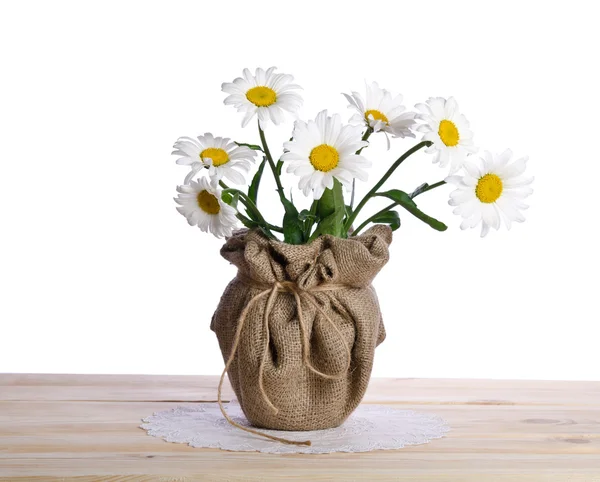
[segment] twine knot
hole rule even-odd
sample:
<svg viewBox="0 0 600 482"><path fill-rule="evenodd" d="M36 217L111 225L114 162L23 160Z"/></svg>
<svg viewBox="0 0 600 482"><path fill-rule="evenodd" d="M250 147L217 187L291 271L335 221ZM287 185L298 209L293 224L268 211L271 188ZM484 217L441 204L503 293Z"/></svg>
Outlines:
<svg viewBox="0 0 600 482"><path fill-rule="evenodd" d="M303 363L310 371L323 378L334 380L343 378L348 372L351 364L351 350L343 335L335 323L326 312L322 309L313 293L318 292L329 292L349 287L343 284L327 283L306 289L300 288L294 281L277 281L270 285L253 280L238 273L237 279L248 286L262 290L250 300L240 315L230 354L221 376L218 388L218 403L222 413L230 424L245 431L273 440L292 445L311 445L311 441L295 441L273 436L239 425L229 417L223 407L221 397L222 387L226 373L234 359L240 340L242 329L250 309L261 299L268 296L263 317L264 331L264 346L258 373L259 389L266 403L276 415L279 410L270 400L264 388L264 369L269 351L270 334L269 327L269 317L275 300L279 293L289 293L293 295L297 306L298 320L300 331ZM345 348L347 359L345 367L338 373L329 374L317 370L310 361L310 342L302 308L302 300L305 300L314 306L319 313L330 323Z"/></svg>

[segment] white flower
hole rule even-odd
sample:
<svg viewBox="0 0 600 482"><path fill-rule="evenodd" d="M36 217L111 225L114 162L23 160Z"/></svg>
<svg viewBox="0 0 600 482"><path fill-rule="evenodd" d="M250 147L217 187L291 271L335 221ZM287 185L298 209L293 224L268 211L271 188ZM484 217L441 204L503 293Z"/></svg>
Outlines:
<svg viewBox="0 0 600 482"><path fill-rule="evenodd" d="M473 228L482 223L481 237L485 236L491 227L498 229L503 218L509 230L513 221L522 222L526 220L520 211L529 207L522 201L534 191L528 186L534 179L522 176L526 167L527 157L521 158L509 164L513 152L508 149L502 153L495 156L487 151L479 159L483 165L477 165L468 161L463 165L466 172L465 176L449 176L446 181L458 187L450 195L449 205L456 206L453 212L463 218L461 229Z"/></svg>
<svg viewBox="0 0 600 482"><path fill-rule="evenodd" d="M213 187L205 177L201 177L197 181L191 181L189 185L177 186L178 196L174 199L180 206L176 207L177 211L183 215L191 226L197 225L204 232L210 232L217 237L231 236L233 230L236 226L236 210L222 201L221 196L221 190L217 187Z"/></svg>
<svg viewBox="0 0 600 482"><path fill-rule="evenodd" d="M229 138L215 137L210 133L206 133L196 139L188 137L181 137L175 142L173 154L181 156L175 163L182 165L189 165L191 170L184 180L184 184L188 184L192 177L204 167L208 168L209 174L214 185L224 177L237 184L245 184L245 177L237 169L248 172L250 168L250 163L254 161L255 151L245 146L239 146L233 142Z"/></svg>
<svg viewBox="0 0 600 482"><path fill-rule="evenodd" d="M296 121L292 141L284 143L284 148L288 151L282 155L281 160L290 162L287 171L300 176L299 187L307 197L312 189L314 198L319 200L326 188L333 189L334 177L347 186L351 186L353 177L365 181L369 177L364 169L371 167L371 162L355 152L367 145L362 139L362 126L342 125L341 119L338 114L328 118L327 109L319 113L314 121L305 122L301 121Z"/></svg>
<svg viewBox="0 0 600 482"><path fill-rule="evenodd" d="M400 94L394 97L389 91L380 88L376 81L366 85L366 102L363 98L360 93L352 92L351 96L347 94L343 94L351 105L349 107L358 112L349 120L351 122L370 126L374 132L382 131L391 135L396 138L415 137L411 129L415 124L415 113L411 112L405 112L406 108L402 103L403 98Z"/></svg>
<svg viewBox="0 0 600 482"><path fill-rule="evenodd" d="M454 173L461 167L469 153L473 153L477 151L473 144L473 134L469 127L469 123L464 115L460 114L457 103L453 97L446 99L438 97L428 99L425 104L421 103L415 106L421 113L415 117L425 122L416 129L424 133L423 140L434 143L425 152L430 153L435 153L433 163L439 163L441 167L445 167L450 161L450 174Z"/></svg>
<svg viewBox="0 0 600 482"><path fill-rule="evenodd" d="M292 84L293 76L286 74L274 73L275 67L271 67L266 72L261 68L257 68L253 77L248 68L243 70L243 78L237 78L231 83L222 83L222 91L231 94L223 101L227 105L232 105L237 108L238 112L246 112L241 125L245 127L255 115L258 115L260 127L264 130L269 120L278 125L284 121L283 110L295 114L302 104L302 98L294 91L302 88L296 84Z"/></svg>

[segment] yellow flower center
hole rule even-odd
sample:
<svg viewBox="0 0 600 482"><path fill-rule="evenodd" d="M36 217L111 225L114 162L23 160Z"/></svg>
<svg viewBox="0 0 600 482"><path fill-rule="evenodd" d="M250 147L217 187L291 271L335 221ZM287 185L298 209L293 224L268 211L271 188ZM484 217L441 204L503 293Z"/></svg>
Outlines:
<svg viewBox="0 0 600 482"><path fill-rule="evenodd" d="M205 212L212 215L217 215L220 211L220 206L217 198L211 193L206 190L203 190L198 193L197 197L197 201L200 208Z"/></svg>
<svg viewBox="0 0 600 482"><path fill-rule="evenodd" d="M487 174L479 179L475 190L477 198L483 203L493 203L501 196L503 189L503 184L501 179L495 174Z"/></svg>
<svg viewBox="0 0 600 482"><path fill-rule="evenodd" d="M276 102L276 94L274 90L268 87L264 86L259 86L249 89L246 93L246 97L250 102L259 107L264 107L272 105Z"/></svg>
<svg viewBox="0 0 600 482"><path fill-rule="evenodd" d="M372 116L374 120L378 120L382 121L388 125L389 121L387 117L383 113L378 110L369 110L365 112L365 117L368 122L370 120L368 116Z"/></svg>
<svg viewBox="0 0 600 482"><path fill-rule="evenodd" d="M460 137L458 130L455 124L449 120L445 119L440 122L438 134L439 134L440 138L445 145L451 147L455 146L458 144Z"/></svg>
<svg viewBox="0 0 600 482"><path fill-rule="evenodd" d="M312 149L309 159L315 169L323 172L327 172L335 168L339 162L339 152L333 147L326 144L322 144Z"/></svg>
<svg viewBox="0 0 600 482"><path fill-rule="evenodd" d="M220 148L207 148L200 153L200 158L203 160L208 158L212 159L213 165L216 166L221 166L229 161L229 157L226 151Z"/></svg>

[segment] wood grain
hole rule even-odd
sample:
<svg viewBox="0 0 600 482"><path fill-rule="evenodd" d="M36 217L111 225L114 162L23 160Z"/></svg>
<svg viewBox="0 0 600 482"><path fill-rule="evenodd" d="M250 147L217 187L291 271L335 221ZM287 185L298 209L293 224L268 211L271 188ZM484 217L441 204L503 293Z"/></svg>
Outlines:
<svg viewBox="0 0 600 482"><path fill-rule="evenodd" d="M154 412L194 401L213 401L218 377L154 376L38 375L0 375L0 480L44 481L55 480L104 481L264 481L303 480L378 481L383 480L480 482L495 481L573 481L600 482L600 382L385 379L373 379L365 400L441 415L453 428L447 437L427 444L394 451L379 451L362 454L278 455L197 449L147 436L139 427L140 419Z"/></svg>

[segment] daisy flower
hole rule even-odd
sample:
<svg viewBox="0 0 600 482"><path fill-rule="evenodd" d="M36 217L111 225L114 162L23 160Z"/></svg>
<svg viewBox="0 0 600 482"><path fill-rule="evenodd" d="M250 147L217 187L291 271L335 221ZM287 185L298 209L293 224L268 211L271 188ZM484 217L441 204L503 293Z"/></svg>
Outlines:
<svg viewBox="0 0 600 482"><path fill-rule="evenodd" d="M481 166L468 161L464 163L465 176L449 176L446 181L458 187L450 195L449 205L456 206L453 212L463 218L460 229L474 228L481 222L482 226L481 233L482 237L486 236L491 227L498 229L503 218L509 230L512 222L523 222L525 218L520 211L529 207L522 201L534 191L528 185L533 181L533 177L529 178L523 176L526 167L527 157L521 158L509 164L513 152L508 149L502 153L495 156L487 151L479 159Z"/></svg>
<svg viewBox="0 0 600 482"><path fill-rule="evenodd" d="M392 96L390 92L384 89L380 88L376 81L366 85L366 101L360 93L352 92L352 95L344 94L349 103L349 107L358 112L349 120L352 123L364 124L372 128L374 132L382 131L396 138L415 137L411 129L415 124L415 113L411 112L405 112L406 108L402 103L403 95Z"/></svg>
<svg viewBox="0 0 600 482"><path fill-rule="evenodd" d="M202 136L198 136L196 139L188 137L181 137L175 142L173 155L182 156L176 160L177 164L190 166L191 170L184 180L184 184L188 184L195 174L203 168L208 168L209 174L214 185L224 177L237 184L245 184L245 176L238 170L248 172L256 154L252 149L244 146L239 146L227 138L215 137L210 133L206 133Z"/></svg>
<svg viewBox="0 0 600 482"><path fill-rule="evenodd" d="M450 162L450 174L454 173L461 167L469 153L473 153L477 150L473 144L473 134L469 127L469 123L464 115L460 114L457 103L453 97L446 99L438 97L428 99L425 104L420 103L415 106L421 113L415 117L425 122L417 128L417 131L424 133L423 140L434 143L425 151L429 153L435 153L433 163L439 163L440 167L446 167Z"/></svg>
<svg viewBox="0 0 600 482"><path fill-rule="evenodd" d="M354 177L366 181L368 176L365 169L371 166L371 162L355 152L367 145L367 142L362 140L362 126L343 125L338 114L331 117L327 116L327 109L319 113L314 121L309 122L297 121L294 128L293 140L283 143L287 152L282 155L281 160L288 162L287 172L300 176L299 187L307 197L312 189L314 199L320 199L326 188L333 189L335 177L349 188Z"/></svg>
<svg viewBox="0 0 600 482"><path fill-rule="evenodd" d="M174 199L179 206L175 209L186 218L190 226L197 226L204 232L210 232L217 237L231 236L237 221L236 214L236 210L222 201L220 189L211 185L206 177L202 177L197 181L191 181L189 185L177 186L178 196Z"/></svg>
<svg viewBox="0 0 600 482"><path fill-rule="evenodd" d="M271 67L266 72L261 68L257 68L254 77L248 68L243 70L243 77L237 78L231 83L222 83L222 91L231 95L224 99L224 104L236 107L238 111L246 113L241 124L244 128L256 114L258 117L260 126L263 131L270 120L277 125L284 121L283 110L295 114L302 104L302 98L295 91L302 88L293 82L293 76L288 74L274 73L275 67Z"/></svg>

